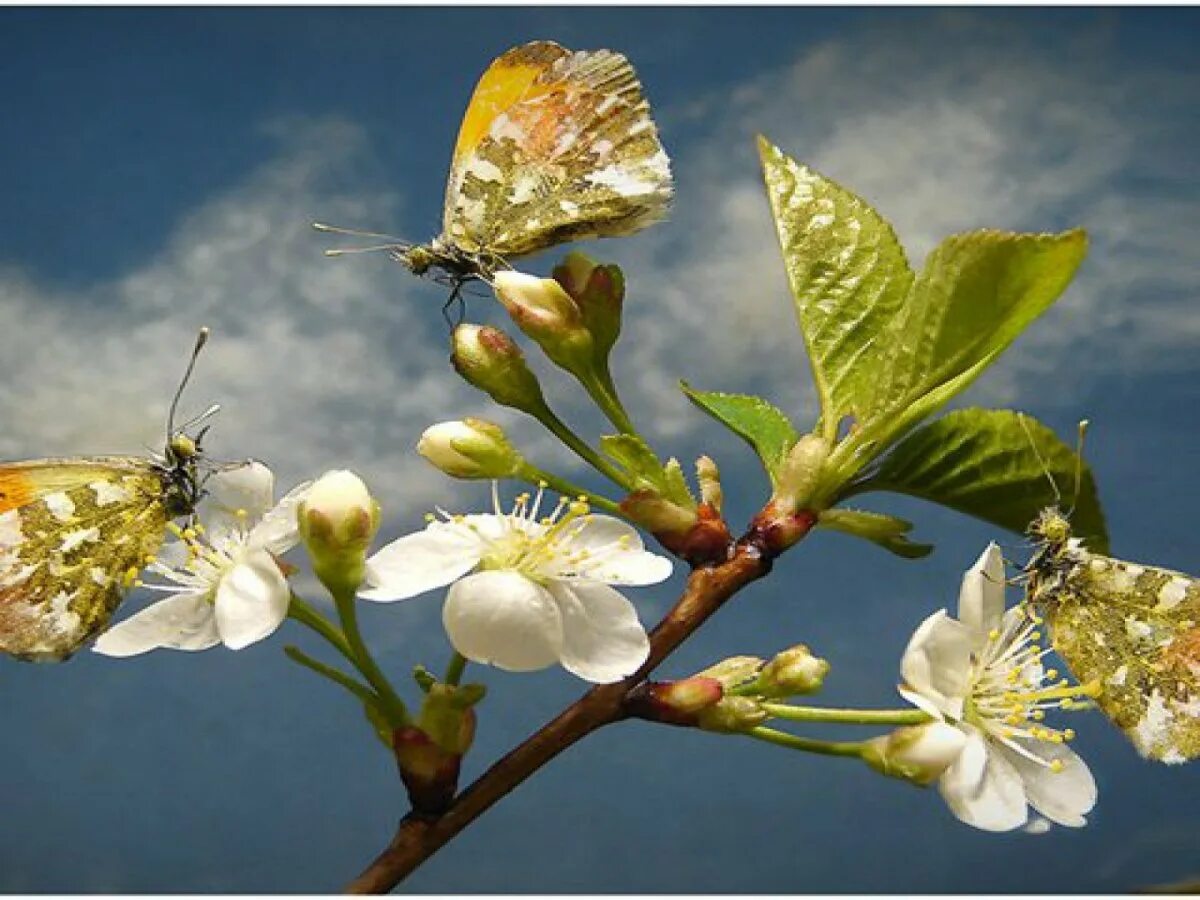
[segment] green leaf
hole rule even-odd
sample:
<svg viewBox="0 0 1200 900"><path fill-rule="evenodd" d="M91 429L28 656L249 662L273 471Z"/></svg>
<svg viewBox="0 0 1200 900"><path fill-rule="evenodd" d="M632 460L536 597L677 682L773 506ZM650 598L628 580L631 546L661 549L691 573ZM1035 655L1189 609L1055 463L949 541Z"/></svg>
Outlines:
<svg viewBox="0 0 1200 900"><path fill-rule="evenodd" d="M1021 234L984 230L949 237L929 256L884 344L887 359L871 419L880 423L872 436L885 446L888 437L900 435L966 388L1036 318L1063 293L1086 254L1087 238L1082 229L1057 234Z"/></svg>
<svg viewBox="0 0 1200 900"><path fill-rule="evenodd" d="M1072 508L1073 531L1096 553L1108 552L1107 532L1092 472L1080 462L1076 452L1034 418L1008 410L965 409L954 411L908 435L871 469L842 492L842 498L868 491L890 491L923 498L1020 533L1043 508L1060 503ZM1079 475L1078 497L1074 496L1077 471Z"/></svg>
<svg viewBox="0 0 1200 900"><path fill-rule="evenodd" d="M822 510L817 526L854 535L873 542L899 556L911 559L927 556L933 549L933 545L917 543L908 540L906 536L913 528L913 523L897 517L870 511L841 508Z"/></svg>
<svg viewBox="0 0 1200 900"><path fill-rule="evenodd" d="M653 451L643 439L636 435L622 434L601 437L599 442L602 450L632 476L635 482L631 491L645 490L689 508L694 507L695 501L688 488L677 460L670 460L664 468Z"/></svg>
<svg viewBox="0 0 1200 900"><path fill-rule="evenodd" d="M758 454L774 485L779 467L798 439L798 435L785 414L766 400L750 395L697 391L681 380L681 389L694 404L748 442Z"/></svg>
<svg viewBox="0 0 1200 900"><path fill-rule="evenodd" d="M915 276L891 227L869 204L841 186L793 160L760 135L759 146L765 180L783 256L822 409L820 433L832 441L841 418L851 415L860 421L879 406L875 398L886 360L884 340L903 304Z"/></svg>

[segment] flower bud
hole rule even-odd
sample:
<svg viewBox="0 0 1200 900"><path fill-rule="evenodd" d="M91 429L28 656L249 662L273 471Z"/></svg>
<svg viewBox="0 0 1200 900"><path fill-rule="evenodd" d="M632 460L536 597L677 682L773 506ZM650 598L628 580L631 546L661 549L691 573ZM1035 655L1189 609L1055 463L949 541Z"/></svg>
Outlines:
<svg viewBox="0 0 1200 900"><path fill-rule="evenodd" d="M494 285L497 296L518 328L538 345L555 364L578 377L591 372L594 368L593 339L584 322L581 309L555 279L545 279L505 269L494 276Z"/></svg>
<svg viewBox="0 0 1200 900"><path fill-rule="evenodd" d="M460 324L453 331L451 361L458 373L469 383L486 393L499 404L527 412L541 409L544 405L544 397L537 378L528 366L521 350L507 334L496 328L471 324Z"/></svg>
<svg viewBox="0 0 1200 900"><path fill-rule="evenodd" d="M484 419L468 418L463 420L438 423L426 429L417 443L417 452L441 471L455 478L470 479L500 479L514 477L523 467L524 459L508 440L502 428Z"/></svg>
<svg viewBox="0 0 1200 900"><path fill-rule="evenodd" d="M361 479L353 473L345 470L335 470L326 473L311 486L300 503L298 511L298 529L312 560L314 573L335 596L353 592L361 583L365 570L366 552L380 524L380 508Z"/></svg>
<svg viewBox="0 0 1200 900"><path fill-rule="evenodd" d="M750 697L734 696L727 696L718 703L701 711L698 717L698 725L701 729L721 733L735 733L747 731L761 724L769 718L769 714L762 708L759 701Z"/></svg>
<svg viewBox="0 0 1200 900"><path fill-rule="evenodd" d="M596 361L603 364L620 334L622 309L625 289L623 273L617 265L600 265L577 250L568 254L560 265L553 270L553 277L575 302L592 337Z"/></svg>
<svg viewBox="0 0 1200 900"><path fill-rule="evenodd" d="M821 688L830 666L826 660L816 657L807 646L800 644L780 652L767 663L760 674L758 683L762 693L769 697L783 697L814 693Z"/></svg>
<svg viewBox="0 0 1200 900"><path fill-rule="evenodd" d="M888 734L869 740L862 758L868 765L885 775L905 779L924 787L940 777L947 768L955 762L966 744L966 735L960 730L940 720L914 726L902 727Z"/></svg>
<svg viewBox="0 0 1200 900"><path fill-rule="evenodd" d="M726 692L755 679L765 662L762 658L750 656L736 656L725 659L698 673L693 677L705 677L718 681Z"/></svg>

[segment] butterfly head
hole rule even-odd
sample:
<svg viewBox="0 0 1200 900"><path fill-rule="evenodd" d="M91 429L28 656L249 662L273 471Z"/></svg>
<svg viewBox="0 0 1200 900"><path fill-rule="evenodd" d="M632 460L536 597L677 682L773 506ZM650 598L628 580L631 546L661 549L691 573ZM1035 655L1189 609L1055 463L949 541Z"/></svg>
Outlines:
<svg viewBox="0 0 1200 900"><path fill-rule="evenodd" d="M1031 523L1028 530L1030 537L1037 542L1052 546L1058 546L1065 545L1071 538L1072 532L1069 520L1065 514L1056 506L1051 506L1043 510Z"/></svg>
<svg viewBox="0 0 1200 900"><path fill-rule="evenodd" d="M198 356L208 340L209 329L201 328L186 369L170 406L167 419L167 442L158 464L163 478L167 511L172 518L192 515L203 493L200 465L203 458L201 444L209 426L203 424L220 410L216 404L180 426L175 425L175 416L181 396L190 379ZM188 432L198 428L194 436Z"/></svg>

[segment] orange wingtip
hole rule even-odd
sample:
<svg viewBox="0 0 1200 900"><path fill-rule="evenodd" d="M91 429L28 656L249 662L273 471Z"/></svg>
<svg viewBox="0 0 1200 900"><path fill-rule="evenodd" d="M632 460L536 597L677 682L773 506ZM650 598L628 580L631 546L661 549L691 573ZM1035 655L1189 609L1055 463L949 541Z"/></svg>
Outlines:
<svg viewBox="0 0 1200 900"><path fill-rule="evenodd" d="M36 496L34 481L27 473L19 470L11 470L0 473L0 514L26 505L34 500Z"/></svg>
<svg viewBox="0 0 1200 900"><path fill-rule="evenodd" d="M554 89L554 83L536 85L537 80L561 58L569 54L564 48L549 42L537 42L512 49L496 59L482 75L466 109L452 157L457 160L473 151L489 130L496 118L522 100L528 100Z"/></svg>

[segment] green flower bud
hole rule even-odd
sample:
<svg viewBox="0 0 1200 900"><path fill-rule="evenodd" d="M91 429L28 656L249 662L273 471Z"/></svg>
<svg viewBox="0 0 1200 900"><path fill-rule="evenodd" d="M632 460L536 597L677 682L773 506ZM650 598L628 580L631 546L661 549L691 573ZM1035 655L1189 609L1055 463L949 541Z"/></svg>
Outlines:
<svg viewBox="0 0 1200 900"><path fill-rule="evenodd" d="M577 377L584 377L594 369L594 344L592 336L585 324L580 308L555 279L545 279L506 269L494 275L494 285L497 296L518 328L538 345L552 362Z"/></svg>
<svg viewBox="0 0 1200 900"><path fill-rule="evenodd" d="M576 251L568 254L560 265L553 270L553 277L574 301L580 310L586 327L592 336L597 362L604 363L620 334L622 309L625 290L623 273L617 265L600 265L583 254Z"/></svg>
<svg viewBox="0 0 1200 900"><path fill-rule="evenodd" d="M537 378L529 368L522 352L512 339L501 330L488 326L461 324L453 331L451 362L458 373L469 383L486 393L499 404L527 412L539 410L546 404Z"/></svg>
<svg viewBox="0 0 1200 900"><path fill-rule="evenodd" d="M867 742L867 747L862 756L865 762L877 771L889 776L904 779L922 786L928 785L940 777L957 758L965 746L967 738L962 731L944 722L935 721L919 725L903 727Z"/></svg>
<svg viewBox="0 0 1200 900"><path fill-rule="evenodd" d="M481 419L468 419L438 423L426 429L417 443L416 451L443 472L455 478L470 479L500 479L513 477L524 467L524 459L508 440L503 430L499 426Z"/></svg>
<svg viewBox="0 0 1200 900"><path fill-rule="evenodd" d="M758 683L763 695L770 697L783 697L814 693L821 688L825 677L830 669L830 665L826 660L816 657L807 646L800 644L780 652L767 663L760 674Z"/></svg>
<svg viewBox="0 0 1200 900"><path fill-rule="evenodd" d="M762 708L759 701L753 698L738 696L727 696L718 703L701 711L698 717L698 725L701 729L721 733L737 733L749 730L761 724L769 718L769 714Z"/></svg>
<svg viewBox="0 0 1200 900"><path fill-rule="evenodd" d="M762 658L750 656L736 656L725 659L698 673L693 677L704 677L711 678L720 683L725 691L729 691L755 679L766 662Z"/></svg>
<svg viewBox="0 0 1200 900"><path fill-rule="evenodd" d="M300 503L297 515L299 531L311 558L314 572L324 585L336 596L352 594L361 584L365 570L366 552L380 524L380 509L360 478L350 471L336 470L326 473L313 484Z"/></svg>

